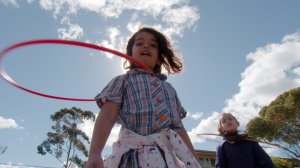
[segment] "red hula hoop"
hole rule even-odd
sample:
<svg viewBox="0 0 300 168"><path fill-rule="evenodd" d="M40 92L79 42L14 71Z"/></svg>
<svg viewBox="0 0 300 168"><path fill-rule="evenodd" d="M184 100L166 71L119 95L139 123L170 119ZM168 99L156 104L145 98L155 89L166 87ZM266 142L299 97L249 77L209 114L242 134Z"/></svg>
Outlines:
<svg viewBox="0 0 300 168"><path fill-rule="evenodd" d="M55 39L37 39L39 40L34 40L26 41L19 43L17 43L6 48L0 52L0 74L3 79L10 84L20 89L33 94L40 96L49 98L62 100L77 101L95 101L95 99L88 99L76 98L62 97L45 94L31 90L22 86L18 84L7 74L2 65L2 61L4 57L4 55L13 50L21 47L38 44L60 44L78 46L82 47L89 48L106 52L122 57L145 69L150 69L144 65L136 60L132 57L117 51L111 49L96 45L93 44L76 41L63 40Z"/></svg>

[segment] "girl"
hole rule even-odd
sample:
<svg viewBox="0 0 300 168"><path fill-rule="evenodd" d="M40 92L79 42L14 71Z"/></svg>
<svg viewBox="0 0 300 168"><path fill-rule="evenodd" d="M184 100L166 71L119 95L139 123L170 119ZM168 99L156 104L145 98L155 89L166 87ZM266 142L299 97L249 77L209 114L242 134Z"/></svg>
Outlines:
<svg viewBox="0 0 300 168"><path fill-rule="evenodd" d="M245 134L239 136L237 129L239 127L239 123L233 115L229 113L223 113L219 121L218 128L220 135L224 137L224 142L218 146L217 150L216 161L216 168L275 168L270 158L267 154L262 148L253 138L249 137Z"/></svg>
<svg viewBox="0 0 300 168"><path fill-rule="evenodd" d="M127 73L116 77L108 84L96 98L97 103L101 110L95 123L88 161L86 167L89 168L96 168L109 167L113 168L120 167L125 168L129 167L138 168L154 167L163 168L168 167L172 168L181 167L200 167L198 162L191 142L181 120L186 115L186 111L181 105L176 92L170 83L166 82L166 75L162 74L162 66L170 73L177 73L181 71L183 67L181 60L174 52L168 39L161 32L149 27L143 27L134 34L129 40L126 49L127 55L131 56L149 68L148 70L143 69L131 63L128 66L124 63L124 67L130 69ZM115 122L121 124L121 128L118 139L113 145L113 149L112 154L102 161L101 153L112 128Z"/></svg>

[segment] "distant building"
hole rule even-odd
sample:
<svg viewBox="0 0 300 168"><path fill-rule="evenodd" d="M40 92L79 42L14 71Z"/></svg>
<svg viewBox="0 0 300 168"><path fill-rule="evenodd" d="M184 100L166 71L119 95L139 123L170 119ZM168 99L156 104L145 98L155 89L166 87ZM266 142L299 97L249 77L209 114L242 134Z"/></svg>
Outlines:
<svg viewBox="0 0 300 168"><path fill-rule="evenodd" d="M200 163L202 167L203 168L215 168L215 161L216 153L213 151L200 150L196 150L196 152L198 155L199 161L200 159Z"/></svg>

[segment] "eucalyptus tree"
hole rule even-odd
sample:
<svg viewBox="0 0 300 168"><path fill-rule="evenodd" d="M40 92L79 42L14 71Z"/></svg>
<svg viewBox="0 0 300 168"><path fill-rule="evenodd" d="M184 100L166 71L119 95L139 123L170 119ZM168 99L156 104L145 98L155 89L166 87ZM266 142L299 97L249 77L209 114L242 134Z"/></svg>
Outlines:
<svg viewBox="0 0 300 168"><path fill-rule="evenodd" d="M89 111L84 111L78 108L74 107L72 108L66 108L56 112L50 116L51 120L55 123L51 128L53 130L47 133L47 139L42 142L37 148L37 153L43 155L49 154L53 156L64 165L65 168L69 168L73 163L80 167L84 167L85 161L81 157L88 157L88 151L86 145L90 143L88 136L82 131L80 127L84 124L85 120L90 120L95 121L95 116L93 112Z"/></svg>
<svg viewBox="0 0 300 168"><path fill-rule="evenodd" d="M299 159L300 157L300 87L298 87L285 92L280 95L273 101L268 105L262 108L259 113L259 116L249 121L246 128L247 131L250 135L255 137L264 142L268 142L282 149L292 158Z"/></svg>

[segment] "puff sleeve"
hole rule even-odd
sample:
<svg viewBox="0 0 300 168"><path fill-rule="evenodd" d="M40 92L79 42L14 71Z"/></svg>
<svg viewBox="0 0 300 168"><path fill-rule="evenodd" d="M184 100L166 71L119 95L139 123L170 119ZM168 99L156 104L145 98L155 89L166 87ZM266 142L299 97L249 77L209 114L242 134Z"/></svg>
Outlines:
<svg viewBox="0 0 300 168"><path fill-rule="evenodd" d="M124 91L125 90L123 84L125 79L125 75L119 75L111 80L106 86L95 98L97 105L101 108L106 100L110 100L117 104L120 110L122 103L122 99Z"/></svg>

